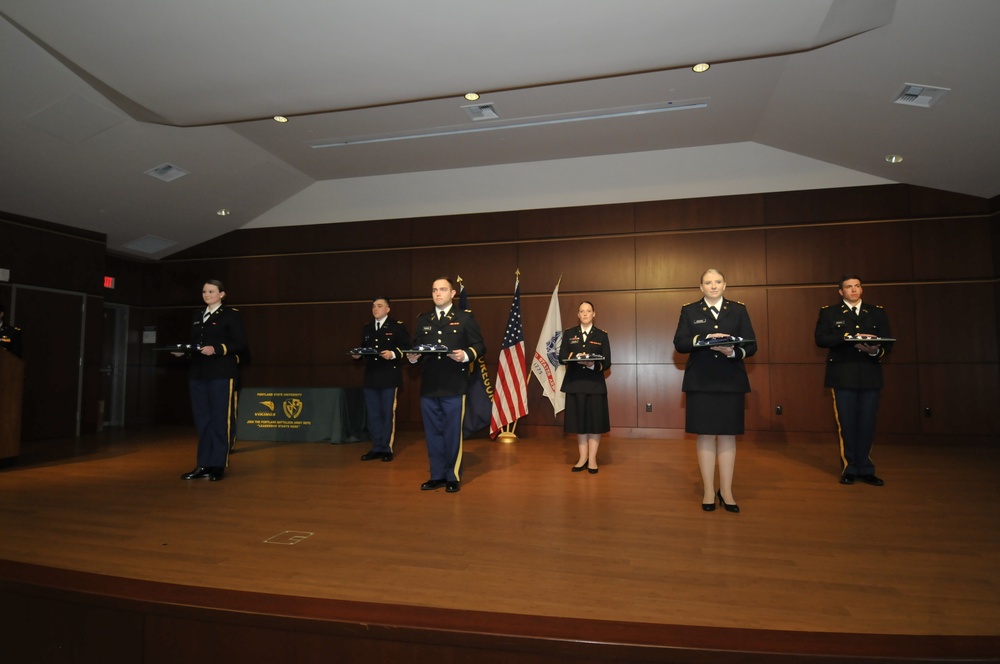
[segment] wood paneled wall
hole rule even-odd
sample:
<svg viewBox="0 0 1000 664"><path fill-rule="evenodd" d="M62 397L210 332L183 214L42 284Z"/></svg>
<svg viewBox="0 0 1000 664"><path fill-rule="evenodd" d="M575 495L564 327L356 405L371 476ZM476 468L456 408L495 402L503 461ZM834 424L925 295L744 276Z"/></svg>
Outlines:
<svg viewBox="0 0 1000 664"><path fill-rule="evenodd" d="M672 341L680 306L699 297L697 278L709 266L726 273L729 296L747 303L760 343L759 353L748 362L753 391L747 403L748 436L833 440L835 428L829 395L822 385L825 353L812 342L818 308L837 302L836 281L845 271L863 275L866 301L885 305L899 342L886 365L886 382L879 422L880 437L887 441L994 440L1000 433L1000 356L997 203L903 185L877 187L793 192L446 217L237 231L142 269L142 294L129 296L137 340L142 326L156 327L161 342L182 341L190 308L199 306L201 282L218 277L227 284L229 301L243 310L255 358L244 374L245 386L360 385L363 368L346 355L369 316L368 300L381 294L393 298L392 314L412 326L416 315L430 306L429 285L439 274L461 275L487 341L492 372L510 304L515 268L521 272L523 318L528 349L536 344L553 287L559 279L563 327L574 324L577 303L585 298L596 303L597 324L610 331L615 363L608 382L615 435L682 437L684 400L680 388L685 358L673 351ZM183 367L136 342L130 410L132 419L177 422L188 418ZM518 430L562 426L532 378L529 387L531 412ZM399 412L403 426L419 427L419 367L409 367Z"/></svg>
<svg viewBox="0 0 1000 664"><path fill-rule="evenodd" d="M98 395L103 307L103 280L106 252L104 235L0 213L0 268L10 269L10 284L0 284L0 298L14 314L10 319L23 330L25 369L22 438L28 440L72 435L92 432L98 429Z"/></svg>

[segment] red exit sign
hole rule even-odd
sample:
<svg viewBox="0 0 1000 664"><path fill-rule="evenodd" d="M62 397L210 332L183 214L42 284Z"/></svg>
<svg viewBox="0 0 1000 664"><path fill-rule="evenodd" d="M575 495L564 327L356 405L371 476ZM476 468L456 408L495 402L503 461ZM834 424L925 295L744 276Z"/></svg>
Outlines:
<svg viewBox="0 0 1000 664"><path fill-rule="evenodd" d="M111 289L115 289L115 278L110 276L104 276L103 281L104 288Z"/></svg>

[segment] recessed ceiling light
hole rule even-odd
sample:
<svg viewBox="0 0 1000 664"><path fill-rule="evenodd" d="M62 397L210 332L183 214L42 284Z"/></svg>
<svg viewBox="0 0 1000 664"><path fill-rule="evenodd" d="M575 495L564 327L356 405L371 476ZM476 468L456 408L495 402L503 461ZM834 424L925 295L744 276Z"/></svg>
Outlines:
<svg viewBox="0 0 1000 664"><path fill-rule="evenodd" d="M230 214L230 210L225 208L224 208L217 210L216 214L220 216L227 216Z"/></svg>
<svg viewBox="0 0 1000 664"><path fill-rule="evenodd" d="M706 63L698 63L692 67L692 70L697 73L702 73L706 71L710 68L710 64Z"/></svg>
<svg viewBox="0 0 1000 664"><path fill-rule="evenodd" d="M885 157L885 161L891 164L897 164L903 162L903 156L895 154L890 154Z"/></svg>
<svg viewBox="0 0 1000 664"><path fill-rule="evenodd" d="M471 93L467 93L463 96L468 100L470 101L474 101L479 100L480 96L478 93L470 92Z"/></svg>
<svg viewBox="0 0 1000 664"><path fill-rule="evenodd" d="M284 116L278 115L274 116L273 117L274 121L278 122L279 123L286 123L288 122L288 118Z"/></svg>

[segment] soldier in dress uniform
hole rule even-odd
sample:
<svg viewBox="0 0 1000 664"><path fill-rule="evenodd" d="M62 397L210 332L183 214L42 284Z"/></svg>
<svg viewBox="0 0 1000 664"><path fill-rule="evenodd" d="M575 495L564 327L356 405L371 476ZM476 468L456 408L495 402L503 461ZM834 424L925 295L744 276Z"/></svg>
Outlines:
<svg viewBox="0 0 1000 664"><path fill-rule="evenodd" d="M23 353L21 330L6 323L6 307L0 302L0 348L13 354L18 357L22 357Z"/></svg>
<svg viewBox="0 0 1000 664"><path fill-rule="evenodd" d="M702 510L709 512L714 511L716 501L730 513L740 513L732 493L736 453L736 436L745 433L745 399L751 388L744 359L756 354L757 346L749 312L744 304L724 297L726 286L725 276L718 269L710 268L701 275L699 287L704 297L682 307L674 339L674 347L678 352L688 354L681 390L686 394L685 432L697 434L696 448L703 485ZM745 340L745 343L709 345L711 341ZM715 489L714 478L718 466L719 488Z"/></svg>
<svg viewBox="0 0 1000 664"><path fill-rule="evenodd" d="M432 490L445 486L448 493L460 491L463 436L463 420L467 385L473 363L487 352L479 325L469 310L458 310L452 305L457 290L449 277L440 277L433 282L432 291L434 309L418 317L413 338L413 346L430 345L447 347L448 353L428 354L408 353L407 357L411 364L423 359L421 390L421 408L430 465L430 479L421 485L421 490Z"/></svg>
<svg viewBox="0 0 1000 664"><path fill-rule="evenodd" d="M228 456L235 442L240 367L249 357L249 348L241 316L236 308L224 306L225 288L219 280L209 280L203 286L202 297L206 307L195 312L191 326L190 343L192 348L189 377L189 384L193 415L199 438L196 468L180 477L185 480L204 479L215 481L223 479L228 463Z"/></svg>
<svg viewBox="0 0 1000 664"><path fill-rule="evenodd" d="M566 394L564 422L564 433L576 434L579 454L577 463L570 468L573 473L587 470L589 474L597 474L599 470L597 459L602 434L610 432L610 421L606 379L606 374L611 368L611 346L609 336L606 331L595 326L596 311L593 303L584 300L578 307L578 317L580 325L563 331L559 351L559 361L568 367L560 390ZM604 359L582 362L569 360L583 355L598 356Z"/></svg>
<svg viewBox="0 0 1000 664"><path fill-rule="evenodd" d="M842 473L839 482L848 485L860 481L876 486L882 486L885 482L875 475L875 467L870 457L883 379L881 361L892 348L892 342L875 343L855 340L866 338L892 338L887 315L881 306L864 303L861 298L863 291L861 280L857 275L846 275L840 280L838 291L842 298L842 302L821 308L815 331L816 346L828 349L825 377L825 387L831 388L840 439Z"/></svg>
<svg viewBox="0 0 1000 664"><path fill-rule="evenodd" d="M398 390L402 385L401 361L403 350L409 348L409 334L403 322L389 318L390 300L386 297L378 297L372 301L372 320L363 327L361 348L374 350L375 354L364 356L366 364L363 392L369 433L372 441L372 449L360 458L364 461L379 459L384 462L391 462L394 457L395 416ZM361 354L353 354L354 359L361 359Z"/></svg>

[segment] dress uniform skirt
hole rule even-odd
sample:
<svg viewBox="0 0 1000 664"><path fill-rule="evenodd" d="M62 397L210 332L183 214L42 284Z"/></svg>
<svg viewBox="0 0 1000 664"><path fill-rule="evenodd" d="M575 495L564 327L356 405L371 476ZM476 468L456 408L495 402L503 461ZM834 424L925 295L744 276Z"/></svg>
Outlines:
<svg viewBox="0 0 1000 664"><path fill-rule="evenodd" d="M565 402L564 433L583 434L602 434L610 431L610 421L607 394L597 394L567 393Z"/></svg>
<svg viewBox="0 0 1000 664"><path fill-rule="evenodd" d="M704 435L740 435L744 433L744 410L745 394L737 392L686 392L686 432Z"/></svg>

